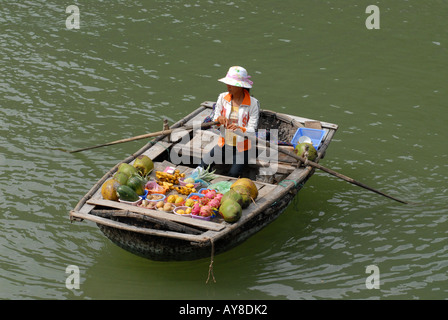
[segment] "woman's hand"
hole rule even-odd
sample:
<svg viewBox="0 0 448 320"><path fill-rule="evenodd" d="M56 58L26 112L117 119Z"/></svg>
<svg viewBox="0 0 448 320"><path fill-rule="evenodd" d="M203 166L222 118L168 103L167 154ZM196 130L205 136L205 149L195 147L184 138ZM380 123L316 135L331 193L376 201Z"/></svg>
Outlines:
<svg viewBox="0 0 448 320"><path fill-rule="evenodd" d="M220 124L221 125L227 126L227 118L224 116L220 116L216 119Z"/></svg>
<svg viewBox="0 0 448 320"><path fill-rule="evenodd" d="M239 129L239 126L235 124L229 124L226 128L230 130L235 130Z"/></svg>

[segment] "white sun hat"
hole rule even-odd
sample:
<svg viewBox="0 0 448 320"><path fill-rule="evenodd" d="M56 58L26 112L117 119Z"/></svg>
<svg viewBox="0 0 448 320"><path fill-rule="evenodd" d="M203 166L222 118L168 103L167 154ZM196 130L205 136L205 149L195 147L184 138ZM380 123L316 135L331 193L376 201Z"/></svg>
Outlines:
<svg viewBox="0 0 448 320"><path fill-rule="evenodd" d="M218 80L219 81L232 86L236 86L246 88L252 88L252 86L253 82L248 79L252 77L248 75L248 74L246 69L242 67L238 66L233 66L229 68L229 69L226 76L225 77Z"/></svg>

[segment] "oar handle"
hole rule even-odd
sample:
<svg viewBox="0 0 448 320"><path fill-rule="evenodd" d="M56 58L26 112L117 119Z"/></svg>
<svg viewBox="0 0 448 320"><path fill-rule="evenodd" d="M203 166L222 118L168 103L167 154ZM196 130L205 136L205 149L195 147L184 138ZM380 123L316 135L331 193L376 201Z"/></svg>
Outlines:
<svg viewBox="0 0 448 320"><path fill-rule="evenodd" d="M96 148L113 145L126 142L135 141L152 137L171 134L174 130L190 130L195 129L199 126L195 125L190 125L188 126L180 127L172 129L164 130L156 132L150 133L145 134L124 139L114 141L103 144L87 147L70 151L67 152L71 153L75 153ZM203 129L208 128L219 123L220 122L214 121L216 122L212 122L202 123L198 129Z"/></svg>

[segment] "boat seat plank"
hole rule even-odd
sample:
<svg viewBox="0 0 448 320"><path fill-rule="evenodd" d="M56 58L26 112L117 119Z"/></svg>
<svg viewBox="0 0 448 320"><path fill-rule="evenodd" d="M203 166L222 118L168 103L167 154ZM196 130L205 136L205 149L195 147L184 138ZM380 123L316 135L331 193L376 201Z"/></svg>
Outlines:
<svg viewBox="0 0 448 320"><path fill-rule="evenodd" d="M204 242L210 240L210 235L204 235L206 232L200 235L195 235L182 233L171 231L158 230L154 229L139 227L112 220L89 214L78 212L72 211L70 213L71 217L78 219L91 221L100 224L111 227L143 234L179 239L194 242Z"/></svg>
<svg viewBox="0 0 448 320"><path fill-rule="evenodd" d="M87 214L91 212L95 207L94 205L85 204L85 205L80 208L79 212L84 213L82 214Z"/></svg>
<svg viewBox="0 0 448 320"><path fill-rule="evenodd" d="M153 145L153 146L143 153L143 155L145 155L152 159L156 158L158 156L167 150L172 144L172 143L165 141L158 141L158 142Z"/></svg>
<svg viewBox="0 0 448 320"><path fill-rule="evenodd" d="M150 216L155 218L164 219L176 222L216 231L220 231L226 228L225 224L215 222L183 217L165 212L162 211L152 210L115 201L96 199L90 199L86 203L93 205L108 207L136 212L141 214Z"/></svg>
<svg viewBox="0 0 448 320"><path fill-rule="evenodd" d="M255 202L256 202L263 198L268 194L274 191L274 189L278 186L274 185L270 185L264 184L266 185L261 186L261 188L258 188L258 195L256 200L255 198Z"/></svg>
<svg viewBox="0 0 448 320"><path fill-rule="evenodd" d="M208 116L211 114L211 110L207 109L205 109L200 112L194 117L185 123L185 125L193 125L198 124L198 125L202 124L203 120Z"/></svg>

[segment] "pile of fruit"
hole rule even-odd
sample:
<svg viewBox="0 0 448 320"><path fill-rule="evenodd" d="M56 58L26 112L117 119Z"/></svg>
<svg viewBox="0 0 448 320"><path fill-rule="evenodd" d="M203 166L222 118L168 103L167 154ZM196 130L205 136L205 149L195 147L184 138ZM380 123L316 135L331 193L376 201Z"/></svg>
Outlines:
<svg viewBox="0 0 448 320"><path fill-rule="evenodd" d="M158 200L163 200L164 198L164 196L160 194L151 194L147 196L146 199L147 200L151 201Z"/></svg>
<svg viewBox="0 0 448 320"><path fill-rule="evenodd" d="M139 206L144 208L163 211L167 212L171 212L175 207L180 206L184 204L185 200L182 196L174 194L170 195L166 197L164 195L156 194L149 194L142 202Z"/></svg>
<svg viewBox="0 0 448 320"><path fill-rule="evenodd" d="M242 210L248 207L258 196L258 190L253 181L247 178L241 178L232 184L230 190L222 194L213 189L206 189L202 190L200 195L193 195L187 198L184 205L191 208L191 215L195 215L203 217L213 217L219 214L226 222L233 223L237 221L241 218Z"/></svg>
<svg viewBox="0 0 448 320"><path fill-rule="evenodd" d="M184 204L185 200L185 198L179 195L173 194L171 195L170 195L166 198L166 202L168 203L172 203L176 205L176 206L180 206Z"/></svg>
<svg viewBox="0 0 448 320"><path fill-rule="evenodd" d="M207 170L201 170L199 175L185 178L185 174L181 174L178 169L170 173L163 171L156 171L156 182L152 181L152 188L157 185L167 192L175 191L179 194L162 195L150 194L140 203L141 207L168 212L179 206L187 206L183 213L204 217L213 217L218 214L227 222L233 223L241 218L242 210L248 207L258 196L258 190L253 181L247 178L238 178L224 194L212 189L203 189L199 195L191 193L197 193L194 183L198 180L210 179L214 177L213 172ZM138 201L145 193L148 182L147 178L154 168L152 161L149 157L142 155L135 160L133 165L122 163L113 177L105 182L100 190L103 199L116 201L121 200L132 202ZM185 186L178 186L180 178L184 178Z"/></svg>
<svg viewBox="0 0 448 320"><path fill-rule="evenodd" d="M169 172L160 171L156 171L156 177L158 181L162 182L166 182L172 185L176 185L179 184L179 179L185 177L185 175L184 173L180 173L180 171L176 169L173 173L174 174L167 173Z"/></svg>
<svg viewBox="0 0 448 320"><path fill-rule="evenodd" d="M213 189L206 189L201 192L202 196L196 195L191 197L186 200L185 205L192 208L191 213L193 215L204 217L215 217L221 204L221 200L224 194L219 193Z"/></svg>
<svg viewBox="0 0 448 320"><path fill-rule="evenodd" d="M152 160L147 155L142 155L137 157L133 164L123 163L120 164L117 171L112 178L106 181L101 188L102 199L116 201L120 200L132 202L138 201L141 196L145 194L145 185L147 181L146 177L150 174L154 167Z"/></svg>
<svg viewBox="0 0 448 320"><path fill-rule="evenodd" d="M169 192L170 188L166 186L160 185L155 181L151 180L146 183L145 188L148 192L150 194L165 194L168 190Z"/></svg>
<svg viewBox="0 0 448 320"><path fill-rule="evenodd" d="M175 186L179 185L179 181L181 178L185 178L185 174L176 169L172 174L162 171L156 171L156 181L160 186L164 187L167 191L174 190L178 193L184 195L188 195L197 191L192 183L187 184L184 186Z"/></svg>
<svg viewBox="0 0 448 320"><path fill-rule="evenodd" d="M190 195L192 193L196 193L197 191L193 184L188 184L184 186L174 187L174 191L175 189L179 194L186 195Z"/></svg>
<svg viewBox="0 0 448 320"><path fill-rule="evenodd" d="M192 210L192 208L188 207L187 208L186 207L184 211L184 209L180 209L176 210L176 213L180 215L184 215L183 214L187 215L191 214Z"/></svg>
<svg viewBox="0 0 448 320"><path fill-rule="evenodd" d="M205 169L201 167L196 168L190 175L190 176L187 177L182 181L188 184L193 184L197 183L201 184L208 185L210 181L214 180L216 177L213 173L217 170L214 170L210 172L210 165Z"/></svg>
<svg viewBox="0 0 448 320"><path fill-rule="evenodd" d="M165 200L160 200L156 201L152 200L144 199L140 205L138 206L149 209L162 211L166 212L170 212L176 207L175 204L168 202L163 201Z"/></svg>
<svg viewBox="0 0 448 320"><path fill-rule="evenodd" d="M219 208L219 213L222 218L227 222L233 223L240 219L242 214L242 210L246 208L257 198L258 194L258 190L256 186L253 181L247 178L241 178L234 182L231 186L230 190L226 192L221 200L221 204Z"/></svg>

